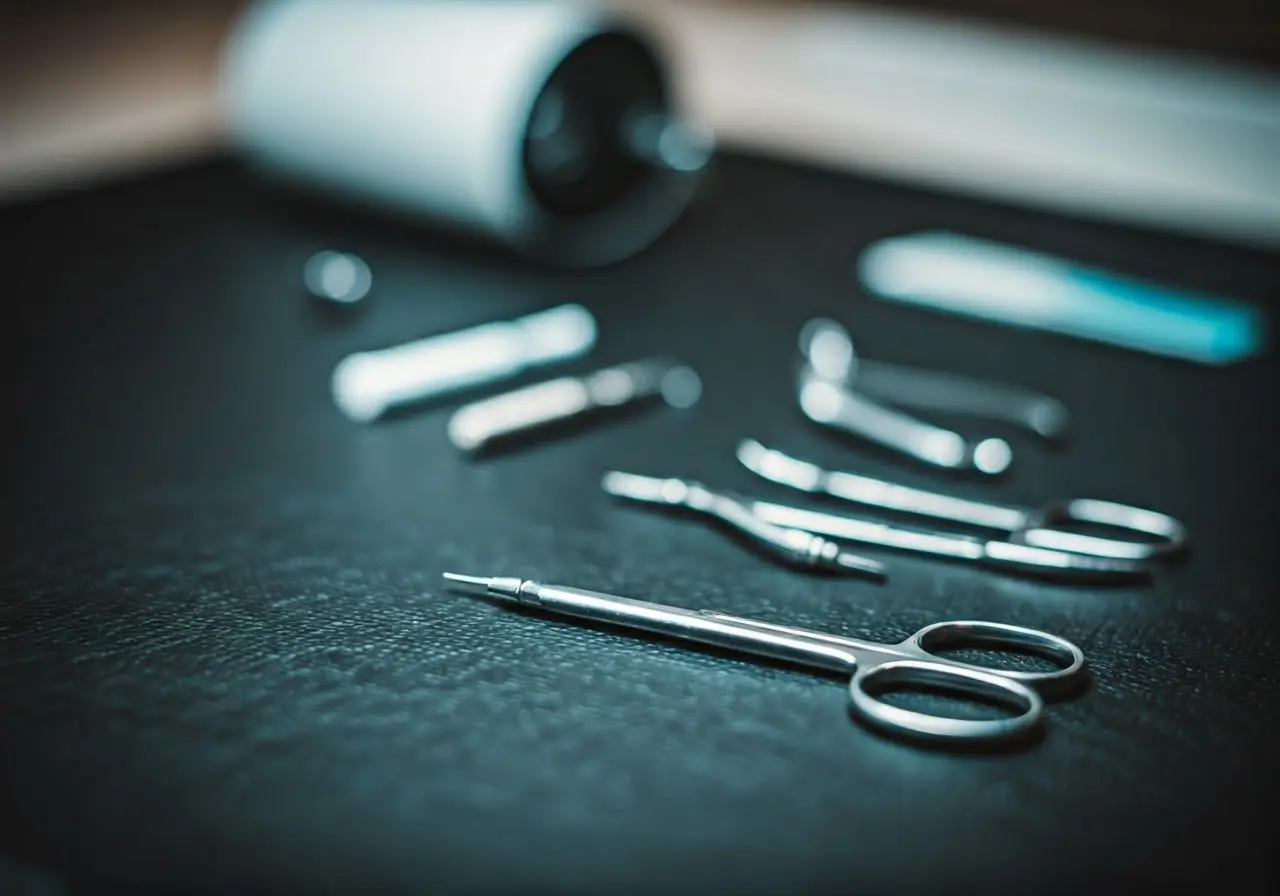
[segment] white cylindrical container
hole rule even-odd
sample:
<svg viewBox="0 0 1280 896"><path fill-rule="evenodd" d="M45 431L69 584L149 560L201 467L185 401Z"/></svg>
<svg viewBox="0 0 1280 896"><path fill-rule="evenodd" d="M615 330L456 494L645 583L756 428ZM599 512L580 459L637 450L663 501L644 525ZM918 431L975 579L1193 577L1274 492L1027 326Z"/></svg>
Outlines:
<svg viewBox="0 0 1280 896"><path fill-rule="evenodd" d="M223 93L234 137L255 160L283 175L496 238L527 256L566 266L600 265L624 258L654 241L682 212L711 148L674 116L663 62L642 36L588 8L545 0L259 0L249 7L232 33L223 61Z"/></svg>

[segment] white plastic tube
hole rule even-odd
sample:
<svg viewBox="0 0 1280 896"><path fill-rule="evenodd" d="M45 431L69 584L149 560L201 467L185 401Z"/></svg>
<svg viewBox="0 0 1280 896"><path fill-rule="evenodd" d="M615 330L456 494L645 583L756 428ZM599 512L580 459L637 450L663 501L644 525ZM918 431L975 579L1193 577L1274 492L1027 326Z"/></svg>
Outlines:
<svg viewBox="0 0 1280 896"><path fill-rule="evenodd" d="M223 60L223 94L235 140L255 159L280 174L493 237L528 254L567 265L602 264L624 257L652 242L679 214L688 200L688 175L656 166L646 182L597 214L565 220L541 208L530 190L522 151L531 116L545 83L570 53L598 35L630 32L595 11L570 3L535 0L261 0L251 5L234 30Z"/></svg>

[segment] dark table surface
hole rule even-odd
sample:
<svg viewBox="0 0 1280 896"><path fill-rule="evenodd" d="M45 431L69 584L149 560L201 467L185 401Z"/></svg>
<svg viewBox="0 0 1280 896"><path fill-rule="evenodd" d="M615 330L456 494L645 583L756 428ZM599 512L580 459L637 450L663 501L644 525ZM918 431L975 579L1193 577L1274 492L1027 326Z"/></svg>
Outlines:
<svg viewBox="0 0 1280 896"><path fill-rule="evenodd" d="M1137 275L1267 303L1275 299L1280 259L1259 254L731 157L682 224L649 253L608 271L538 272L495 253L352 211L302 202L223 161L0 211L6 436L0 623L0 883L118 889L476 891L929 891L1135 882L1187 884L1262 865L1275 764L1277 577L1274 359L1218 371L898 308L861 295L850 276L857 251L878 236L938 225L1046 249ZM701 524L610 503L596 485L604 468L695 476L719 485L782 495L735 466L730 452L745 434L830 464L1020 503L1086 494L1166 509L1192 527L1195 554L1145 587L1078 589L892 555L888 584L811 577L778 568ZM505 609L440 588L444 569L527 577L888 640L943 618L979 618L1049 629L1081 644L1095 673L1088 693L1050 706L1047 736L1021 751L960 756L886 740L850 720L840 679ZM464 462L445 440L446 406L365 428L342 419L328 398L328 372L343 354L568 301L585 302L601 321L600 346L576 371L655 352L681 356L704 375L704 401L692 412L652 412L481 462ZM845 319L866 355L1020 382L1058 395L1076 412L1077 437L1059 451L1019 439L1017 467L1000 483L950 481L812 430L796 411L790 383L798 325L817 312ZM362 252L376 272L375 294L353 314L328 314L300 293L300 266L312 250L333 246Z"/></svg>

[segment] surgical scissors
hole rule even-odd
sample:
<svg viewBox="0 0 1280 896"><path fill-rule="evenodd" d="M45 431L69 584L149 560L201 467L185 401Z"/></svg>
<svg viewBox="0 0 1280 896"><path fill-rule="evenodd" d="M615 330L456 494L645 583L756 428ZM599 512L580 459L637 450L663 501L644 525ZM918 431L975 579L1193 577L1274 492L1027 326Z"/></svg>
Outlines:
<svg viewBox="0 0 1280 896"><path fill-rule="evenodd" d="M967 500L842 471L830 471L765 446L750 438L739 442L736 456L745 467L763 478L808 493L820 494L867 506L1005 532L1009 542L1092 557L1139 561L1168 557L1187 549L1187 531L1182 523L1166 514L1118 503L1094 499L1075 499L1034 509ZM1069 531L1057 527L1071 523L1092 524L1127 530L1160 540L1147 542L1107 538ZM765 515L780 524L779 514ZM810 531L825 531L821 526Z"/></svg>
<svg viewBox="0 0 1280 896"><path fill-rule="evenodd" d="M871 399L875 397L895 404L959 412L1017 424L1050 440L1063 436L1069 425L1069 414L1060 401L1030 390L922 369L859 360L848 332L837 322L819 318L804 324L799 343L807 362L799 376L798 399L801 410L812 422L861 437L933 466L959 470L974 470L991 475L1003 473L1013 460L1012 448L1004 439L993 437L972 441L951 430L920 420Z"/></svg>
<svg viewBox="0 0 1280 896"><path fill-rule="evenodd" d="M857 571L883 577L883 568L877 562L840 551L836 544L822 537L911 551L938 557L975 562L1007 571L1079 581L1115 581L1149 577L1149 565L1139 560L1095 556L1017 543L1005 539L989 540L961 534L930 532L893 527L882 523L750 499L687 480L655 478L614 471L606 474L601 483L608 494L638 502L695 509L721 520L770 552L795 565L837 571Z"/></svg>
<svg viewBox="0 0 1280 896"><path fill-rule="evenodd" d="M707 610L695 611L598 592L505 577L479 577L445 572L444 579L534 608L817 668L853 674L848 689L851 712L856 718L883 731L935 743L992 743L1025 736L1042 724L1043 696L1059 696L1080 683L1087 673L1085 656L1077 646L1057 635L1012 625L970 621L940 622L923 628L897 644L874 642L743 618ZM995 719L958 719L902 708L881 700L879 694L905 686L928 689L1012 708L1018 715ZM1052 661L1059 668L1042 672L1001 670L937 656L938 649L958 647L983 648L1036 654Z"/></svg>

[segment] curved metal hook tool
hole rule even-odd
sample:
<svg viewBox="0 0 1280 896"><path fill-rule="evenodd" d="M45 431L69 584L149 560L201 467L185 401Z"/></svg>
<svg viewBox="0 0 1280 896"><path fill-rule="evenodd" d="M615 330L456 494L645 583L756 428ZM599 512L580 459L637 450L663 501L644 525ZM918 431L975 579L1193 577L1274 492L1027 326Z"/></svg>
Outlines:
<svg viewBox="0 0 1280 896"><path fill-rule="evenodd" d="M819 317L804 324L799 343L807 362L799 378L799 400L802 411L814 422L862 437L934 466L950 469L969 469L992 475L1002 473L1012 461L1012 449L1004 439L992 438L972 441L955 432L885 406L874 399L897 405L961 413L1018 425L1049 440L1064 437L1070 425L1070 416L1062 402L1031 390L941 372L863 360L857 356L847 330L835 321Z"/></svg>

